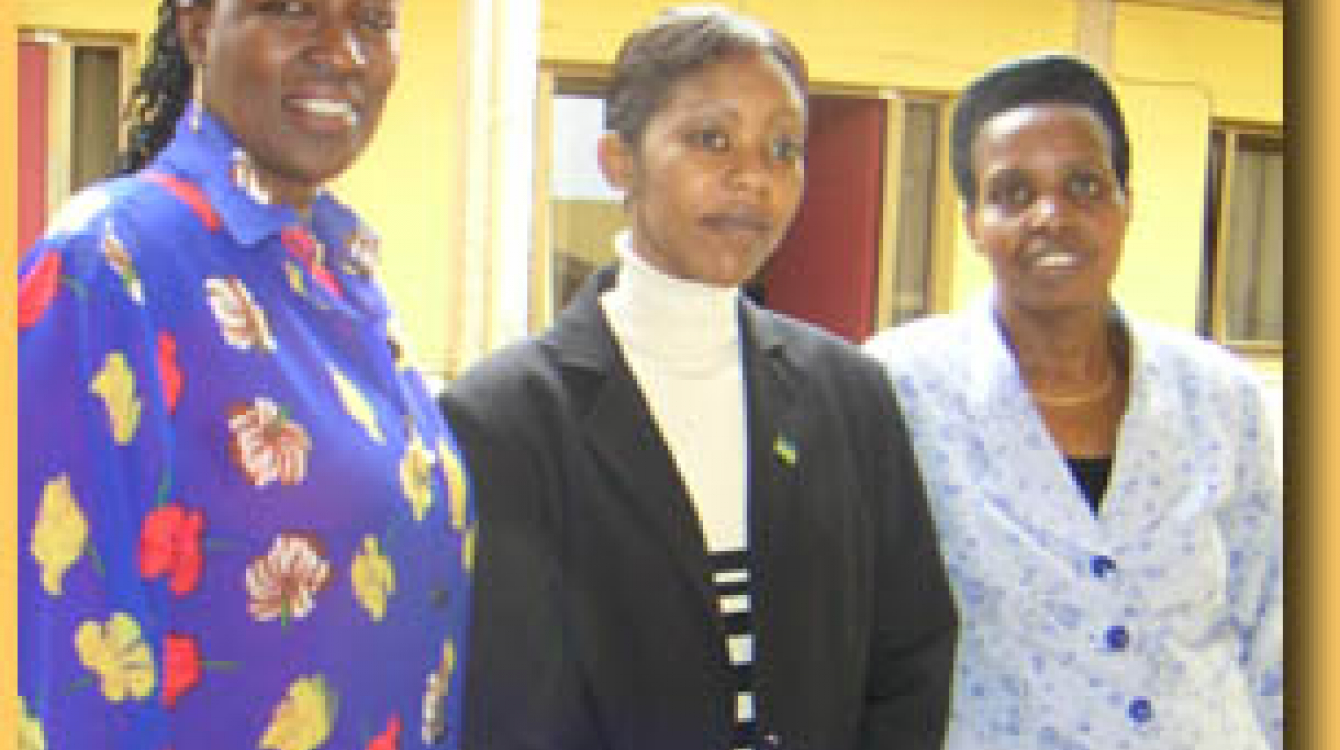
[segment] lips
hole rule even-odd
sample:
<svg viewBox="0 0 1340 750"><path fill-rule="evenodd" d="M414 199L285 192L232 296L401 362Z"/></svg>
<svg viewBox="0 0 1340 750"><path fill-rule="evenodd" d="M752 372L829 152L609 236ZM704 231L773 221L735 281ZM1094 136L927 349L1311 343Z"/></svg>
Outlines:
<svg viewBox="0 0 1340 750"><path fill-rule="evenodd" d="M709 214L703 218L702 223L711 229L721 232L739 234L766 235L771 231L771 223L766 216L758 212L750 211L728 211L717 213Z"/></svg>
<svg viewBox="0 0 1340 750"><path fill-rule="evenodd" d="M285 103L289 108L302 115L318 129L350 129L356 126L360 119L360 107L351 98L321 94L298 94L285 97Z"/></svg>
<svg viewBox="0 0 1340 750"><path fill-rule="evenodd" d="M1024 257L1025 262L1031 267L1044 270L1072 270L1079 267L1083 261L1082 254L1058 245L1048 244L1030 251Z"/></svg>

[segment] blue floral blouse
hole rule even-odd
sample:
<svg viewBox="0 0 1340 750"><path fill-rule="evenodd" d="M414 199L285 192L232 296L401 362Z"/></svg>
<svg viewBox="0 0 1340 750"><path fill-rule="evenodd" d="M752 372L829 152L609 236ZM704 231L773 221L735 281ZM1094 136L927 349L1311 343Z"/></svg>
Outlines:
<svg viewBox="0 0 1340 750"><path fill-rule="evenodd" d="M1203 340L1126 318L1133 342L1131 387L1108 487L1097 515L1087 503L1028 395L987 299L956 315L928 318L880 335L865 347L885 364L911 428L962 622L947 750L1264 750L1283 746L1282 494L1272 425L1258 381L1248 366Z"/></svg>
<svg viewBox="0 0 1340 750"><path fill-rule="evenodd" d="M74 198L20 265L18 351L18 559L20 748L239 748L375 750L457 746L475 517L455 442L404 352L374 275L378 240L352 213L323 193L304 222L290 208L268 204L243 151L217 121L205 115L197 132L180 122L174 140L145 172L97 185Z"/></svg>

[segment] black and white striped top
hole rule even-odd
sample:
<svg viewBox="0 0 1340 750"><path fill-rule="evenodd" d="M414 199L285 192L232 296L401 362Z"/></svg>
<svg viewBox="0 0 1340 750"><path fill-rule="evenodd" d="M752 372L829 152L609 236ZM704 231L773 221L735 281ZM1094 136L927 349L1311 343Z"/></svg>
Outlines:
<svg viewBox="0 0 1340 750"><path fill-rule="evenodd" d="M754 642L749 589L749 554L747 550L717 551L710 554L714 589L727 640L727 652L731 663L735 686L734 732L730 747L735 750L742 750L754 747L756 728L753 685Z"/></svg>

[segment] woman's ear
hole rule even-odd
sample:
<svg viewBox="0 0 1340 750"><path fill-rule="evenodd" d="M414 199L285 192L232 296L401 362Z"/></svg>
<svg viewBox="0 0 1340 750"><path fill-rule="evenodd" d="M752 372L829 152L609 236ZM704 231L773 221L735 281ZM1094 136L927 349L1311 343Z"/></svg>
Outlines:
<svg viewBox="0 0 1340 750"><path fill-rule="evenodd" d="M192 2L188 4L178 4L176 8L176 22L178 38L190 63L197 67L204 65L206 55L208 30L212 19L213 3Z"/></svg>
<svg viewBox="0 0 1340 750"><path fill-rule="evenodd" d="M976 252L981 253L980 245L978 241L978 228L976 222L976 213L975 206L963 203L961 207L961 220L968 236L972 241L972 245Z"/></svg>
<svg viewBox="0 0 1340 750"><path fill-rule="evenodd" d="M605 132L598 141L598 161L602 174L610 185L624 192L626 198L635 192L636 172L636 162L632 147L616 132Z"/></svg>

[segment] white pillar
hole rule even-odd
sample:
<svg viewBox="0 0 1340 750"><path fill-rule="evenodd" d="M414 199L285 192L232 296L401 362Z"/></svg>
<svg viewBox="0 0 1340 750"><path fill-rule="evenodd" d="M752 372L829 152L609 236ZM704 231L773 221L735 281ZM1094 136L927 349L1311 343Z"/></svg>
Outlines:
<svg viewBox="0 0 1340 750"><path fill-rule="evenodd" d="M468 0L464 4L465 93L461 175L463 215L459 217L460 277L451 284L460 291L461 307L453 317L450 368L455 373L498 346L526 333L533 212L534 134L539 18L538 0Z"/></svg>

